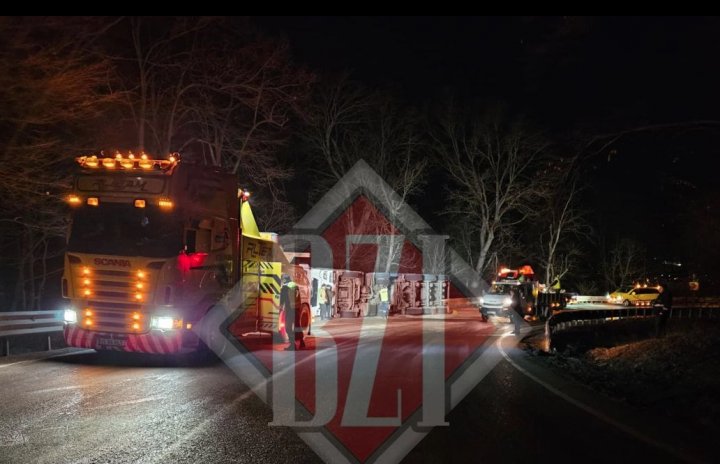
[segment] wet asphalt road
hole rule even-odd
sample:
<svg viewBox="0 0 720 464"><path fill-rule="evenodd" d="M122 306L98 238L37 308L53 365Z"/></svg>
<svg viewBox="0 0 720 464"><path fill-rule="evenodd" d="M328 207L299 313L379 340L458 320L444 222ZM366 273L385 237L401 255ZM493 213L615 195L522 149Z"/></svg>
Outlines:
<svg viewBox="0 0 720 464"><path fill-rule="evenodd" d="M272 419L272 411L249 391L223 363L187 358L180 360L81 351L12 364L0 364L0 462L36 462L40 463L91 462L320 462L314 452L289 428L267 426ZM571 403L529 378L503 358L490 373L449 415L449 427L436 428L406 457L405 462L528 462L680 462L677 457L630 434ZM523 357L508 344L506 350L513 359ZM497 351L497 343L492 342L487 349Z"/></svg>
<svg viewBox="0 0 720 464"><path fill-rule="evenodd" d="M85 352L38 361L0 367L1 398L0 407L0 461L49 463L90 462L298 462L295 457L302 456L299 462L320 462L312 451L290 429L266 426L272 419L270 410L238 380L223 363L189 359L179 362L167 359L142 356L123 356Z"/></svg>

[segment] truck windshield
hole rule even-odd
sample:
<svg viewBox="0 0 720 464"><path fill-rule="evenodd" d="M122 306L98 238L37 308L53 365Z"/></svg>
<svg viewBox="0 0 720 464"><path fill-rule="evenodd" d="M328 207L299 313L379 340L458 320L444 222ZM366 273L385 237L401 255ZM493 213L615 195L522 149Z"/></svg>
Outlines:
<svg viewBox="0 0 720 464"><path fill-rule="evenodd" d="M68 249L72 252L128 256L159 257L170 257L178 254L182 248L182 223L176 215L171 212L160 211L158 207L136 208L132 205L120 204L105 204L98 207L83 207L74 211Z"/></svg>
<svg viewBox="0 0 720 464"><path fill-rule="evenodd" d="M511 286L505 285L501 285L495 284L490 287L486 293L489 294L509 294L511 289Z"/></svg>

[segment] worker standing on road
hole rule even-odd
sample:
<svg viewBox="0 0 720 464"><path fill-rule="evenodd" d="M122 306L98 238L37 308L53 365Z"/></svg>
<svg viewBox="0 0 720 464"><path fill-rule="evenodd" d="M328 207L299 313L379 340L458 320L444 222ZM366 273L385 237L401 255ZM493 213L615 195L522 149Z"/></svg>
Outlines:
<svg viewBox="0 0 720 464"><path fill-rule="evenodd" d="M291 280L289 275L283 273L282 280L283 284L281 289L280 298L280 307L285 311L285 327L288 338L289 344L286 350L296 350L296 341L300 340L300 348L305 348L304 335L302 331L302 327L300 321L300 293L297 284Z"/></svg>
<svg viewBox="0 0 720 464"><path fill-rule="evenodd" d="M333 303L333 299L334 295L333 288L331 284L326 284L326 299L327 303L326 307L327 313L327 318L331 320L334 316Z"/></svg>
<svg viewBox="0 0 720 464"><path fill-rule="evenodd" d="M328 319L328 314L327 289L327 284L322 284L319 290L320 314L322 320Z"/></svg>
<svg viewBox="0 0 720 464"><path fill-rule="evenodd" d="M389 312L389 292L387 286L382 285L379 291L379 297L380 301L378 314L386 319L388 318Z"/></svg>
<svg viewBox="0 0 720 464"><path fill-rule="evenodd" d="M659 287L658 288L660 292L659 296L656 302L660 306L660 311L656 321L656 336L660 338L665 336L666 332L667 318L668 320L672 307L672 294L667 283L663 281L659 283Z"/></svg>
<svg viewBox="0 0 720 464"><path fill-rule="evenodd" d="M521 300L519 293L514 289L510 290L510 295L512 302L509 311L511 320L514 326L513 335L520 335L520 331L522 319L520 312L522 307Z"/></svg>

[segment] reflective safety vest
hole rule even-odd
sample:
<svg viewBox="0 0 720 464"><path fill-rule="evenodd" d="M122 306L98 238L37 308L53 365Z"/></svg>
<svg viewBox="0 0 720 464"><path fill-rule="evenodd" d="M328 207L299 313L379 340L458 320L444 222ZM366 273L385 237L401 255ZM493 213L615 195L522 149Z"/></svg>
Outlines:
<svg viewBox="0 0 720 464"><path fill-rule="evenodd" d="M288 309L286 305L293 303L293 309L299 309L301 305L301 301L299 289L295 282L290 281L283 286L286 291L281 290L281 298L280 305Z"/></svg>
<svg viewBox="0 0 720 464"><path fill-rule="evenodd" d="M383 288L385 287L381 288L379 292L380 300L382 302L388 302L389 300L388 296L388 292L387 288Z"/></svg>

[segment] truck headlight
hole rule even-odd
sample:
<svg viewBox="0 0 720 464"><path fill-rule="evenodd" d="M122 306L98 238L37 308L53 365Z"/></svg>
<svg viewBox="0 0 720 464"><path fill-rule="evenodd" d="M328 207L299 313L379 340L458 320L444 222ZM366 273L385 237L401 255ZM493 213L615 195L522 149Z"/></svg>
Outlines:
<svg viewBox="0 0 720 464"><path fill-rule="evenodd" d="M77 312L73 309L65 309L64 314L64 322L69 323L76 323L77 321Z"/></svg>
<svg viewBox="0 0 720 464"><path fill-rule="evenodd" d="M172 317L168 316L155 316L151 318L150 327L152 329L167 330L178 329L182 328L183 319L176 319Z"/></svg>
<svg viewBox="0 0 720 464"><path fill-rule="evenodd" d="M503 306L508 306L512 305L513 301L511 297L505 297L503 301Z"/></svg>

